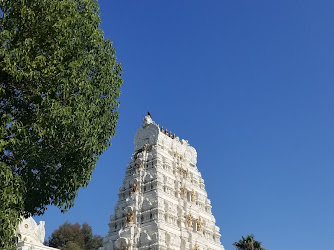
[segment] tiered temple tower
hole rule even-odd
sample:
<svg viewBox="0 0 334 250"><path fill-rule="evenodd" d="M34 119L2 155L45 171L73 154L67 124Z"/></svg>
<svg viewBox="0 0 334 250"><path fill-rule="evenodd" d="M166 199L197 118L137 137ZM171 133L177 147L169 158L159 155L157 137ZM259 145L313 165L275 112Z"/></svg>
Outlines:
<svg viewBox="0 0 334 250"><path fill-rule="evenodd" d="M110 216L109 232L104 241L104 250L132 250L136 249L149 250L225 250L220 241L219 229L215 224L215 219L212 214L210 201L207 197L204 182L196 166L197 158L196 150L188 144L187 140L181 140L170 132L161 128L152 120L150 116L145 116L143 122L143 126L138 130L134 141L135 151L126 169L126 174L122 185L119 190L119 197L114 214Z"/></svg>

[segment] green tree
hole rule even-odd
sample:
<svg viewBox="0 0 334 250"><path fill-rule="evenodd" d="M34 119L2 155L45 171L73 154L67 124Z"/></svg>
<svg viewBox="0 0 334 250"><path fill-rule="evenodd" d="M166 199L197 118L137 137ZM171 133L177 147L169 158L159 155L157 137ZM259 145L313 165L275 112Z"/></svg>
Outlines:
<svg viewBox="0 0 334 250"><path fill-rule="evenodd" d="M99 156L110 144L110 140L114 136L117 122L122 69L115 56L115 51L110 40L105 38L100 28L99 7L96 0L0 0L0 164L0 181L1 191L7 194L0 197L0 225L8 225L0 228L0 248L10 249L10 245L15 241L14 230L21 216L42 215L48 205L54 205L65 211L72 206L79 188L87 185Z"/></svg>
<svg viewBox="0 0 334 250"><path fill-rule="evenodd" d="M93 235L91 227L85 222L81 227L79 223L71 224L66 222L52 233L47 244L51 247L58 248L64 250L96 250L100 247L102 247L103 242L103 238L98 235Z"/></svg>
<svg viewBox="0 0 334 250"><path fill-rule="evenodd" d="M235 248L238 250L264 250L266 249L262 247L261 242L254 240L254 235L248 235L245 237L242 236L242 239L237 242L236 242L232 244L237 247Z"/></svg>
<svg viewBox="0 0 334 250"><path fill-rule="evenodd" d="M20 182L20 178L15 178L10 170L4 163L0 163L0 223L1 227L0 232L0 249L15 249L16 240L13 236L13 232L15 232L17 224L19 223L20 215L23 208L23 202L22 198L23 196L22 183Z"/></svg>

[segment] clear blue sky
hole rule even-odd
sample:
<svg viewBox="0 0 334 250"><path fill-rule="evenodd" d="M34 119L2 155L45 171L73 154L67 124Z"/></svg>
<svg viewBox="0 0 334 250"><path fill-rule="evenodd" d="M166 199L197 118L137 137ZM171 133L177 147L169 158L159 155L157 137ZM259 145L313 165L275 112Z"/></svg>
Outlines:
<svg viewBox="0 0 334 250"><path fill-rule="evenodd" d="M212 210L222 234L221 241L227 250L234 250L232 243L244 235L252 233L269 250L303 250L334 249L334 81L334 0L288 0L270 1L266 0L154 1L119 1L100 0L102 28L113 43L124 70L119 123L110 148L100 157L89 186L81 190L73 208L63 216L56 208L49 208L45 215L36 219L46 221L47 236L63 222L88 222L93 228L94 233L105 236L108 230L109 217L116 202L118 190L124 177L125 167L133 152L133 138L148 109L156 122L171 130L194 146L198 153L198 167L205 181L208 194L213 206Z"/></svg>

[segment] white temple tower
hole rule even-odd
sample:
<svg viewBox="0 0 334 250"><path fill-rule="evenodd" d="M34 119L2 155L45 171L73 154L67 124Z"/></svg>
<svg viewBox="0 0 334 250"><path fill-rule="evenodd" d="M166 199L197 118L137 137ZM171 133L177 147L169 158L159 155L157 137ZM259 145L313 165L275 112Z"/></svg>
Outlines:
<svg viewBox="0 0 334 250"><path fill-rule="evenodd" d="M225 250L220 241L219 229L215 224L215 219L212 214L210 201L207 197L204 182L196 166L197 158L196 150L188 144L187 140L181 140L157 125L150 116L146 116L141 127L136 134L134 142L135 151L126 169L126 174L122 185L119 190L119 197L114 214L110 216L109 232L104 241L103 250L132 250L136 249L149 250Z"/></svg>

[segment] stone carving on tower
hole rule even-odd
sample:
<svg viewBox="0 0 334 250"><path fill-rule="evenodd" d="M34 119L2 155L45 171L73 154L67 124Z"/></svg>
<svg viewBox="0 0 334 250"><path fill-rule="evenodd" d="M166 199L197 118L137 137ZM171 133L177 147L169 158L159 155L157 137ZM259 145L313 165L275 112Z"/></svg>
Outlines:
<svg viewBox="0 0 334 250"><path fill-rule="evenodd" d="M142 126L136 134L134 142L134 152L127 167L123 184L119 189L118 200L114 210L114 214L110 216L109 231L104 240L103 250L133 250L137 249L144 250L190 250L194 249L201 250L225 250L220 241L219 229L215 224L215 219L211 212L211 204L206 192L204 182L197 168L197 154L195 149L189 145L187 140L181 140L166 129L156 124L149 115L144 117Z"/></svg>

